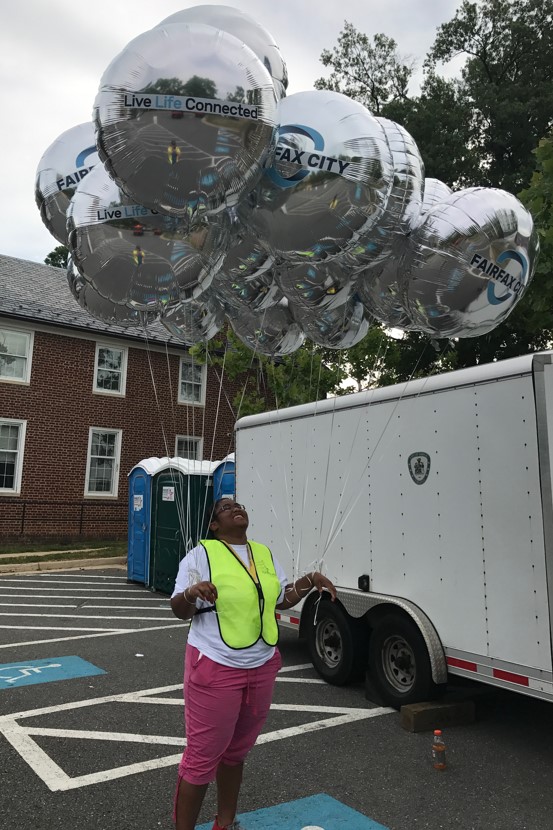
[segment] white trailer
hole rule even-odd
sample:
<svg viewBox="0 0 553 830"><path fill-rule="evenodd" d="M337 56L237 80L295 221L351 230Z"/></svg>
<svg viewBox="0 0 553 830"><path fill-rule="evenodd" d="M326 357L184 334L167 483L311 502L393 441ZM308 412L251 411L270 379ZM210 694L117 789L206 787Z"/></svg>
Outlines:
<svg viewBox="0 0 553 830"><path fill-rule="evenodd" d="M449 672L553 702L552 645L553 535L553 352L543 352L361 393L242 418L236 424L236 498L249 508L251 537L269 545L292 578L319 566L338 588L338 601L332 604L325 594L319 603L315 591L298 611L281 615L282 621L299 629L307 639L314 666L325 680L341 685L367 669L368 691L393 707L430 698L444 686Z"/></svg>

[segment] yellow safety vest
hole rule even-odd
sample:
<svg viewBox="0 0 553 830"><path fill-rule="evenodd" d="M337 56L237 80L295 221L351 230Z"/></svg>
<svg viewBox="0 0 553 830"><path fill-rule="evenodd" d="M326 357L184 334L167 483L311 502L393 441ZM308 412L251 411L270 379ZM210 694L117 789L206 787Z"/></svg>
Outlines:
<svg viewBox="0 0 553 830"><path fill-rule="evenodd" d="M201 543L206 551L210 573L210 580L216 586L218 595L215 607L220 634L224 644L233 649L242 649L251 647L261 639L269 646L275 646L278 641L278 626L275 614L276 604L281 591L281 586L275 570L271 552L265 545L255 542L247 542L253 567L250 571L228 544L219 540L202 540Z"/></svg>

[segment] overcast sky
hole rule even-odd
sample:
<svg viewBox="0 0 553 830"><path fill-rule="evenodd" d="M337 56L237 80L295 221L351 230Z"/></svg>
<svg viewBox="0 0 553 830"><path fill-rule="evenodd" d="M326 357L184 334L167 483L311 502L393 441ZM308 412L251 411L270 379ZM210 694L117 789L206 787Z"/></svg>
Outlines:
<svg viewBox="0 0 553 830"><path fill-rule="evenodd" d="M135 37L181 9L200 4L173 0L95 0L85 7L73 0L21 0L2 3L0 14L0 61L1 151L4 204L0 226L0 253L39 262L58 244L42 224L34 198L34 185L37 165L44 151L64 131L91 119L92 107L101 75L112 59ZM346 20L368 35L383 33L395 39L401 56L415 58L420 66L440 24L452 18L461 0L234 0L225 4L242 10L256 19L275 39L287 64L289 77L289 94L312 89L315 79L327 73L319 60L322 49L334 47Z"/></svg>

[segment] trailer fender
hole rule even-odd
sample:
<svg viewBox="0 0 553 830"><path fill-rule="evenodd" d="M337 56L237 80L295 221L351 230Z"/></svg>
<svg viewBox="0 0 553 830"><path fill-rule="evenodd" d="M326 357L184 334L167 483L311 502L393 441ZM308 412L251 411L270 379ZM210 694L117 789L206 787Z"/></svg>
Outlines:
<svg viewBox="0 0 553 830"><path fill-rule="evenodd" d="M337 588L337 597L349 615L354 618L361 618L379 606L392 605L400 609L412 619L419 629L425 641L429 656L433 681L437 686L447 683L447 666L445 653L436 629L429 618L417 605L403 598L387 595L342 588Z"/></svg>

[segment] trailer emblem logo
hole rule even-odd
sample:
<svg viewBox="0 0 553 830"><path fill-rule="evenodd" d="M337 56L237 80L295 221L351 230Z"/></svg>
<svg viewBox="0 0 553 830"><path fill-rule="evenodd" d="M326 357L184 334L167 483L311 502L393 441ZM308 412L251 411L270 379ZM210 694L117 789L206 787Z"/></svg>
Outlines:
<svg viewBox="0 0 553 830"><path fill-rule="evenodd" d="M411 454L408 459L408 467L412 479L417 485L421 485L425 483L428 477L430 469L430 456L424 452L417 452Z"/></svg>

